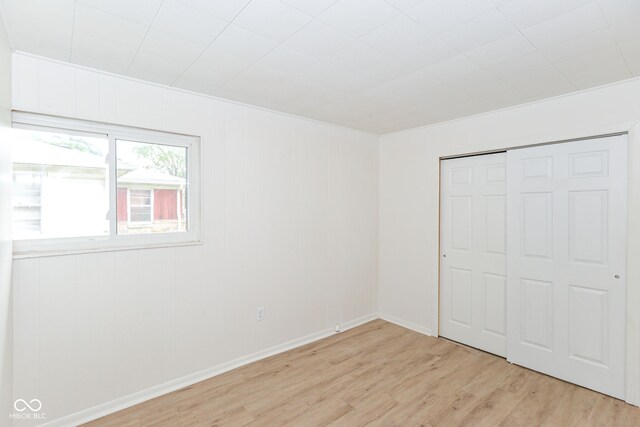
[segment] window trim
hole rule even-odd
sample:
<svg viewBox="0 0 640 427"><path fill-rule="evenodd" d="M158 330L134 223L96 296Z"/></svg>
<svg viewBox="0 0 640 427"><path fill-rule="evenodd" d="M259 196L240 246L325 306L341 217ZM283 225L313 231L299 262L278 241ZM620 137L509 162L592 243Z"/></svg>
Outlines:
<svg viewBox="0 0 640 427"><path fill-rule="evenodd" d="M105 161L108 165L109 205L108 219L109 223L109 235L97 236L19 240L13 242L14 258L25 258L77 253L98 252L159 247L167 247L202 244L200 229L201 225L201 197L200 174L201 168L200 137L196 136L74 119L17 111L12 112L12 124L14 128L94 136L108 137L109 149ZM163 145L183 147L187 149L186 205L188 230L180 232L150 233L122 235L117 235L117 189L116 140L122 140Z"/></svg>

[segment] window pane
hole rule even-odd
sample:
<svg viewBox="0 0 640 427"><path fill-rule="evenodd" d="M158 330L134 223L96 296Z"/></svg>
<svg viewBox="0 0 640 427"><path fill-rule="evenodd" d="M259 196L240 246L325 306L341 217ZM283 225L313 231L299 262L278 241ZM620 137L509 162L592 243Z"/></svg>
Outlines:
<svg viewBox="0 0 640 427"><path fill-rule="evenodd" d="M25 130L14 130L13 159L13 233L16 240L40 238L52 238L107 235L109 231L107 216L108 210L108 174L105 160L108 149L108 142L106 138L71 135L59 133Z"/></svg>
<svg viewBox="0 0 640 427"><path fill-rule="evenodd" d="M130 209L131 214L144 215L148 215L150 221L151 209L148 207L136 207L132 206Z"/></svg>
<svg viewBox="0 0 640 427"><path fill-rule="evenodd" d="M151 206L151 190L134 190L130 190L129 202L131 206Z"/></svg>
<svg viewBox="0 0 640 427"><path fill-rule="evenodd" d="M183 147L118 140L116 144L117 170L117 210L118 234L178 232L187 230L186 192L187 162L187 149Z"/></svg>

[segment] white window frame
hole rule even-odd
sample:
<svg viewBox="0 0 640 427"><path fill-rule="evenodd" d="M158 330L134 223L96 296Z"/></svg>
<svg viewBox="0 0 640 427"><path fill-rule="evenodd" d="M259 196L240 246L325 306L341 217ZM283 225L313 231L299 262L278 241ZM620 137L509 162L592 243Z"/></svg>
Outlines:
<svg viewBox="0 0 640 427"><path fill-rule="evenodd" d="M155 189L127 188L127 222L130 226L137 227L143 227L151 225L154 223L154 199ZM150 213L150 221L132 221L131 218L131 194L130 194L132 190L137 191L149 191L150 197L150 207L149 205ZM138 204L136 207L140 207Z"/></svg>
<svg viewBox="0 0 640 427"><path fill-rule="evenodd" d="M23 112L13 111L12 116L13 128L73 134L96 135L108 138L109 150L105 160L108 165L109 201L109 235L100 236L17 240L13 242L14 258L22 258L77 253L96 252L155 247L165 247L201 244L200 221L201 217L200 162L200 138L195 136L80 120ZM187 231L158 233L146 233L123 235L117 235L117 189L116 140L122 140L187 148L187 184L186 189Z"/></svg>

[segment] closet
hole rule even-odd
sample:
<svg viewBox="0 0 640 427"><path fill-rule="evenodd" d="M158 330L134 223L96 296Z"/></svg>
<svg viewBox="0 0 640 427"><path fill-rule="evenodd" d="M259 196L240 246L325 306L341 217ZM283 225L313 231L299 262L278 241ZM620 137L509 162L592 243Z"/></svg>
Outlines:
<svg viewBox="0 0 640 427"><path fill-rule="evenodd" d="M511 362L620 398L624 398L625 380L626 207L627 199L627 136L616 136L514 149L503 153L448 159L441 162L440 336L505 357Z"/></svg>

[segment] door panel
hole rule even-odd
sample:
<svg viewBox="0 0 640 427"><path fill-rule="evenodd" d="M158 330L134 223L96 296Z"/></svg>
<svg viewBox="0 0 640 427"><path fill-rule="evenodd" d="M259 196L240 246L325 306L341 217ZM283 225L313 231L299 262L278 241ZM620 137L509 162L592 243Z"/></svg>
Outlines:
<svg viewBox="0 0 640 427"><path fill-rule="evenodd" d="M492 333L504 337L506 332L505 328L506 324L506 303L505 299L506 291L506 276L488 273L483 273L484 295L484 300L481 307L484 312L484 320L485 332Z"/></svg>
<svg viewBox="0 0 640 427"><path fill-rule="evenodd" d="M593 362L606 367L608 363L608 339L607 332L609 328L608 301L608 292L606 291L571 285L569 289L569 300L570 344L569 353L570 357L581 359L588 362Z"/></svg>
<svg viewBox="0 0 640 427"><path fill-rule="evenodd" d="M625 314L627 151L626 135L591 140L512 150L507 153L507 263L508 267L507 284L508 360L519 364L619 398L624 398L625 350Z"/></svg>
<svg viewBox="0 0 640 427"><path fill-rule="evenodd" d="M548 192L540 192L538 193L528 193L522 194L522 204L523 208L522 213L522 256L550 259L553 251L552 247L553 209L552 193Z"/></svg>
<svg viewBox="0 0 640 427"><path fill-rule="evenodd" d="M473 211L472 210L472 196L459 196L450 198L452 217L451 223L452 231L452 248L458 250L471 251L471 240Z"/></svg>
<svg viewBox="0 0 640 427"><path fill-rule="evenodd" d="M608 238L608 190L599 190L595 191L569 191L569 240L570 262L584 262L605 265L608 252L607 246Z"/></svg>
<svg viewBox="0 0 640 427"><path fill-rule="evenodd" d="M485 211L485 222L484 227L481 231L485 232L484 240L485 242L485 251L492 254L505 255L506 245L506 232L505 228L506 218L506 197L501 195L493 195L491 196L484 196L483 200Z"/></svg>
<svg viewBox="0 0 640 427"><path fill-rule="evenodd" d="M521 323L521 343L547 351L552 351L553 321L553 306L552 289L553 285L551 282L521 278L520 282L521 288L521 311L523 314Z"/></svg>
<svg viewBox="0 0 640 427"><path fill-rule="evenodd" d="M505 221L506 217L506 154L487 155L442 161L441 190L441 252L440 335L502 356L506 355L505 341L506 327L506 276L505 265L506 237Z"/></svg>
<svg viewBox="0 0 640 427"><path fill-rule="evenodd" d="M472 321L472 271L463 269L451 268L451 313L450 320L456 322L470 328Z"/></svg>

